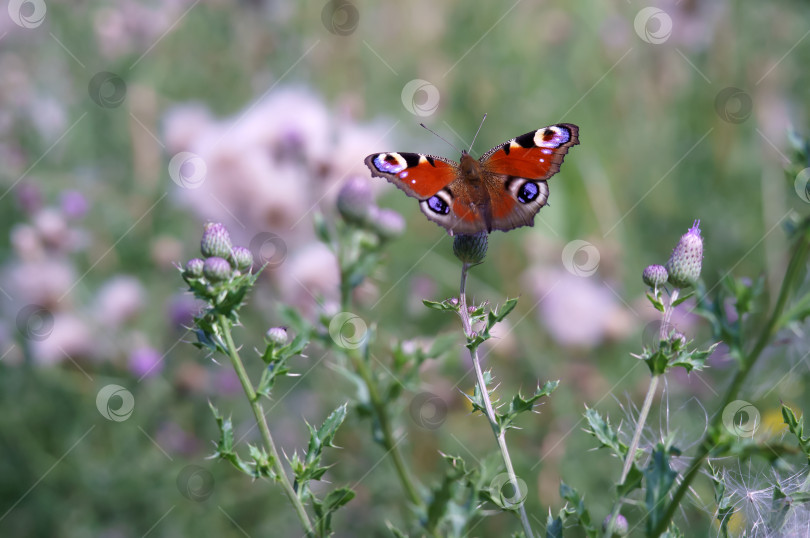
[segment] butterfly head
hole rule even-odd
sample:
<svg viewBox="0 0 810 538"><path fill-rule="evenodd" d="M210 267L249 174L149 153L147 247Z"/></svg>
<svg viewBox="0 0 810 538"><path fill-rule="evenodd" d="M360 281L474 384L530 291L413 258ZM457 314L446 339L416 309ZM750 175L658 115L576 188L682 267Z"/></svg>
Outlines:
<svg viewBox="0 0 810 538"><path fill-rule="evenodd" d="M478 160L474 158L466 151L462 150L459 166L464 177L471 179L480 177L480 164Z"/></svg>

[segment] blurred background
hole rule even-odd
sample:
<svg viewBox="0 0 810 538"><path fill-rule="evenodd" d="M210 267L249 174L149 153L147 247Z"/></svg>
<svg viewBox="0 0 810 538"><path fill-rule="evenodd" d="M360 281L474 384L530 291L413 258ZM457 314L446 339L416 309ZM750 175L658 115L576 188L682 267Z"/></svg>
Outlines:
<svg viewBox="0 0 810 538"><path fill-rule="evenodd" d="M458 158L457 152L419 126L421 121L459 146L467 148L484 113L488 114L472 154L560 120L580 125L580 145L572 148L533 227L492 234L487 262L472 270L468 291L478 300L521 299L485 353L505 395L533 390L536 380L561 379L560 389L508 437L517 472L528 483L528 509L539 532L549 508L558 510L560 478L584 492L592 513L604 518L620 468L582 429L584 404L610 414L614 425L633 418L650 376L635 358L657 316L644 298L643 267L665 261L680 236L699 218L705 239L704 282L710 290L730 271L777 287L786 241L781 228L790 210L806 210L807 190L788 177L790 129L806 134L810 7L798 1L744 3L716 0L645 3L627 0L582 4L559 1L483 3L432 2L157 0L119 1L12 0L0 15L0 250L0 405L0 534L11 536L298 536L301 530L279 489L251 482L224 463L208 460L217 432L206 401L233 415L243 448L256 435L235 375L194 348L186 328L199 307L186 293L174 265L197 255L204 221L223 221L237 242L270 264L244 313L244 329L236 332L248 359L267 328L279 322L278 303L290 304L310 318L336 304L338 273L333 254L315 239L312 216L319 211L332 221L336 194L347 178L369 175L362 158L375 151L413 151ZM380 179L372 180L378 204L402 213L408 226L355 297L360 315L379 329L375 353L383 364L395 339L421 341L456 333L460 345L442 361L429 361L422 373L425 390L440 397L447 408L429 424L405 404L397 420L409 468L425 484L439 476L442 450L475 463L495 450L489 425L471 412L460 391L472 391L473 381L457 318L424 309L421 299L441 300L458 293L459 267L446 232L421 216L417 203ZM329 481L352 485L359 495L334 520L338 536L386 535L385 520L408 529L409 514L389 460L371 438L369 424L351 413L337 438ZM304 418L315 424L354 393L353 387L335 376L323 351L313 347L293 368L306 376L285 380L268 406L270 425L287 455L306 445ZM645 444L673 431L687 454L715 409L732 362L718 350L707 373L671 376L652 413ZM758 409L764 428L780 429L779 401L806 408L805 334L799 329L774 350L741 395ZM692 536L715 535L711 489L699 480L680 517ZM700 344L709 343L709 334L686 302L673 323ZM470 535L505 535L519 528L513 517L500 515L482 521ZM740 463L740 483L754 488L766 472ZM98 395L111 384L121 399L115 416Z"/></svg>

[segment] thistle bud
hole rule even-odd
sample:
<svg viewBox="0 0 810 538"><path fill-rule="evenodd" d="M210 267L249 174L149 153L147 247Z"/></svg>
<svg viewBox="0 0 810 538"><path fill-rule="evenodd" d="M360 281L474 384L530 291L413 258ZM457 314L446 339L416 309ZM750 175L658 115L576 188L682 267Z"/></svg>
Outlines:
<svg viewBox="0 0 810 538"><path fill-rule="evenodd" d="M374 205L371 189L368 181L362 177L356 176L349 179L344 183L339 192L337 198L337 208L343 219L349 222L357 224L364 224L369 216L371 209Z"/></svg>
<svg viewBox="0 0 810 538"><path fill-rule="evenodd" d="M286 345L288 338L288 333L286 327L271 327L266 333L266 337L268 341L276 345L281 346Z"/></svg>
<svg viewBox="0 0 810 538"><path fill-rule="evenodd" d="M371 219L374 229L382 239L393 239L402 235L405 228L405 222L402 216L394 210L388 209L379 209L375 207L371 213Z"/></svg>
<svg viewBox="0 0 810 538"><path fill-rule="evenodd" d="M626 519L622 514L618 514L613 524L612 533L612 537L622 537L626 536L629 532L629 527L628 523ZM608 515L604 520L602 526L603 531L607 531L609 525L611 520L611 515Z"/></svg>
<svg viewBox="0 0 810 538"><path fill-rule="evenodd" d="M227 259L231 253L232 243L228 232L224 225L220 223L207 223L204 228L204 232L201 242L201 251L204 257L218 257Z"/></svg>
<svg viewBox="0 0 810 538"><path fill-rule="evenodd" d="M659 265L649 265L644 270L642 276L644 283L653 288L657 288L667 282L668 278L668 273L666 267Z"/></svg>
<svg viewBox="0 0 810 538"><path fill-rule="evenodd" d="M677 288L684 288L694 285L699 278L702 266L703 250L703 243L699 227L699 221L695 221L692 228L682 236L672 253L666 265L669 282Z"/></svg>
<svg viewBox="0 0 810 538"><path fill-rule="evenodd" d="M204 263L203 272L204 276L211 282L217 282L226 280L230 278L232 273L232 269L231 266L227 260L223 258L214 256L206 259Z"/></svg>
<svg viewBox="0 0 810 538"><path fill-rule="evenodd" d="M461 261L470 264L477 264L483 261L487 251L488 241L488 232L480 232L473 235L459 234L454 237L453 248L454 255Z"/></svg>
<svg viewBox="0 0 810 538"><path fill-rule="evenodd" d="M237 269L241 271L246 271L250 269L253 263L253 256L251 251L247 248L240 246L236 246L231 249L231 255L230 260Z"/></svg>
<svg viewBox="0 0 810 538"><path fill-rule="evenodd" d="M186 276L196 278L202 277L203 273L204 261L199 258L194 258L189 260L186 264L184 272Z"/></svg>

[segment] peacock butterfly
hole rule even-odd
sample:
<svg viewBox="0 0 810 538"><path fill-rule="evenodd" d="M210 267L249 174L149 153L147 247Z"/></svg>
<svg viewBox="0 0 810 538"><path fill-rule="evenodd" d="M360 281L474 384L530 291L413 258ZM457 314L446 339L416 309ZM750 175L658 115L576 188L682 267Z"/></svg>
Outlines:
<svg viewBox="0 0 810 538"><path fill-rule="evenodd" d="M514 138L489 150L478 160L462 149L460 163L441 157L416 153L391 152L370 154L364 161L373 176L385 178L410 196L419 199L421 211L432 221L445 228L449 234L473 234L484 231L500 230L506 231L523 226L533 226L535 214L547 203L549 192L546 180L558 172L565 156L571 146L579 144L577 125L560 123L536 130Z"/></svg>

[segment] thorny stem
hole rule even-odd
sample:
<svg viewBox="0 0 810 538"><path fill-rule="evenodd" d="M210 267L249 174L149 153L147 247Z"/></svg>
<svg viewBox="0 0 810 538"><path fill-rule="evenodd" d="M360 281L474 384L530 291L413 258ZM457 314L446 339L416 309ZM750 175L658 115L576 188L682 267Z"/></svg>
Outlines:
<svg viewBox="0 0 810 538"><path fill-rule="evenodd" d="M479 387L485 406L486 414L496 439L511 483L517 496L520 492L520 488L513 467L505 439L505 431L501 429L497 422L480 364L477 348L469 350L473 362ZM467 274L470 264L464 262L462 266L460 289L460 306L459 311L466 337L472 339L472 330L466 298L466 286ZM521 500L518 510L526 538L534 538L533 532L527 516L524 504Z"/></svg>
<svg viewBox="0 0 810 538"><path fill-rule="evenodd" d="M640 439L660 379L660 375L654 374L651 378L647 393L637 421L636 426L625 460L619 484L624 484L628 474L634 462ZM659 341L668 338L669 325L673 309L673 304L678 300L679 290L675 289L670 296L668 304L665 308L664 315L659 331ZM612 513L605 530L604 536L607 537L611 536L616 518L617 518L622 506L622 500L619 499Z"/></svg>
<svg viewBox="0 0 810 538"><path fill-rule="evenodd" d="M229 357L249 401L265 446L272 458L272 463L277 479L294 508L307 536L315 536L313 529L305 508L298 497L286 474L279 455L271 435L260 400L254 389L235 346L231 333L230 321L223 315L218 315L217 320L224 337Z"/></svg>
<svg viewBox="0 0 810 538"><path fill-rule="evenodd" d="M805 223L785 272L777 302L765 326L750 353L746 355L726 394L720 409L724 409L736 396L756 362L772 337L781 327L779 322L791 292L797 283L802 271L805 267L810 249L810 237L808 237L807 223ZM722 413L716 413L700 446L698 453L695 457L675 493L661 520L651 534L652 537L657 537L667 530L677 508L713 447L709 436L718 428L722 419Z"/></svg>

